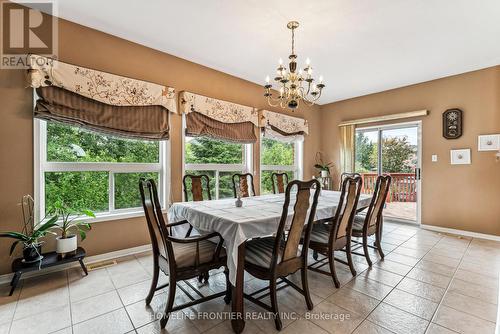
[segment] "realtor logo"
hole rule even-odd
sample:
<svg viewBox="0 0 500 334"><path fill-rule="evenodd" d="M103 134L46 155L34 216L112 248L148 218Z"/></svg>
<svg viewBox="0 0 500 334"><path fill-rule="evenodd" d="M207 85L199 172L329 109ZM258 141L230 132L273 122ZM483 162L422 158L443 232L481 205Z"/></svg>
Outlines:
<svg viewBox="0 0 500 334"><path fill-rule="evenodd" d="M27 55L34 54L57 58L57 19L55 15L55 1L27 1L15 3L9 2L1 2L1 32L0 69L24 69L28 68Z"/></svg>

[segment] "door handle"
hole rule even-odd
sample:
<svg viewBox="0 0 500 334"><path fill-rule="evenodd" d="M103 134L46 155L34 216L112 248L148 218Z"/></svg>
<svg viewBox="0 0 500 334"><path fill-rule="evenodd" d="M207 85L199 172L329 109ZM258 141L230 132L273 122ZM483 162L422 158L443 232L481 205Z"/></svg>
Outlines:
<svg viewBox="0 0 500 334"><path fill-rule="evenodd" d="M421 178L421 168L416 168L415 171L415 178L416 180L420 180Z"/></svg>

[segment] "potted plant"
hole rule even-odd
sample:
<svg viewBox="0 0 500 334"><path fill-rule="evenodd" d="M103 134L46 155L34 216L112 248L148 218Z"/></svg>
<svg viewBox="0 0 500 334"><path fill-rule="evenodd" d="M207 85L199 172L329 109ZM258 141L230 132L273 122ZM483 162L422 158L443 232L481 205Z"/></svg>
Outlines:
<svg viewBox="0 0 500 334"><path fill-rule="evenodd" d="M31 263L39 261L43 258L41 250L41 245L42 243L39 239L52 232L50 231L57 223L58 218L57 215L52 216L51 218L45 221L45 219L34 225L33 204L34 202L32 197L28 195L24 195L22 200L23 216L23 222L24 224L22 232L16 232L12 231L6 232L0 232L0 237L13 239L15 240L11 246L10 249L9 255L12 255L17 245L22 243L23 247L23 258L26 263Z"/></svg>
<svg viewBox="0 0 500 334"><path fill-rule="evenodd" d="M328 177L330 173L330 167L334 166L332 162L324 163L323 158L322 160L321 153L319 152L317 152L316 157L316 164L313 166L320 171L320 174L322 178Z"/></svg>
<svg viewBox="0 0 500 334"><path fill-rule="evenodd" d="M56 238L56 252L63 255L74 251L77 249L77 233L79 234L82 241L86 239L86 232L91 229L91 224L77 220L83 216L95 218L95 214L89 210L77 210L67 206L60 202L56 202L51 211L61 219L51 229L59 231L61 235Z"/></svg>

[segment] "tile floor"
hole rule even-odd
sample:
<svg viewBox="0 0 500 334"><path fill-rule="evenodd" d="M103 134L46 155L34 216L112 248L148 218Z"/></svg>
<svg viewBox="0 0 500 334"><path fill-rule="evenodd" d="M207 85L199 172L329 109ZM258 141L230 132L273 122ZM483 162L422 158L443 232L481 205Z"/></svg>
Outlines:
<svg viewBox="0 0 500 334"><path fill-rule="evenodd" d="M383 247L387 257L382 261L372 252L372 259L376 261L370 270L362 256L354 256L358 273L354 279L342 263L336 266L343 287L336 289L328 276L309 272L309 282L315 307L312 312L307 311L302 296L289 288L279 291L280 310L290 316L283 320L283 333L354 333L358 334L379 333L429 333L434 334L461 333L482 334L495 333L499 299L500 243L477 239L459 238L423 230L407 225L386 224L384 228ZM7 297L8 286L0 287L0 334L56 333L60 334L101 333L161 333L155 314L163 310L166 297L165 290L157 293L150 308L145 306L143 299L148 291L152 268L150 253L118 259L118 265L93 271L85 278L77 268L26 279L12 297ZM219 299L174 313L171 318L164 333L232 333L230 321L203 312L217 312L222 315L230 309ZM247 321L245 333L266 333L275 332L273 321L265 318L266 312L247 302L245 310L255 318ZM209 284L198 287L204 293L223 291L225 283L223 272L213 272ZM247 276L245 288L247 292L263 287L265 282ZM178 290L177 302L185 302L188 297ZM294 274L292 280L299 280Z"/></svg>

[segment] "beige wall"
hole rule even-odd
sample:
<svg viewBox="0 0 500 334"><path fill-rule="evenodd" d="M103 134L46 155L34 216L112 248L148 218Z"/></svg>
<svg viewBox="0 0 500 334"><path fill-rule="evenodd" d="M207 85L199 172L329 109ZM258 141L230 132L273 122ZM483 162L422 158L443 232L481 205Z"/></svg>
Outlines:
<svg viewBox="0 0 500 334"><path fill-rule="evenodd" d="M185 90L258 108L268 108L261 86L134 43L66 21L61 20L59 24L59 58L63 61L122 75L172 86L179 92ZM33 194L33 141L32 96L31 90L25 88L24 72L16 70L0 70L0 108L2 116L0 123L0 180L2 180L2 190L0 194L0 230L18 230L20 226L20 209L17 205L23 194ZM145 224L142 218L96 223L83 245L91 255L147 244L149 240ZM313 172L312 168L315 152L319 150L319 107L302 108L293 114L308 119L312 134L305 139L304 178L310 178ZM177 201L182 199L181 192L182 163L181 154L181 117L173 114L171 137L172 159L171 163L172 179L172 200ZM7 255L10 243L5 240L0 240L0 274L9 272L11 259ZM254 160L257 169L259 152L258 145L254 145ZM46 250L52 246L47 244ZM255 168L256 175L260 172Z"/></svg>
<svg viewBox="0 0 500 334"><path fill-rule="evenodd" d="M500 162L496 162L494 152L477 152L477 136L481 134L500 133L500 66L370 95L321 106L321 150L339 167L338 123L342 121L424 109L430 110L430 115L422 118L422 224L433 225L443 227L496 235L500 235ZM463 137L455 140L447 140L442 137L442 113L448 108L461 108L464 113ZM472 164L464 166L450 166L450 149L471 148ZM431 162L431 154L438 154L438 162Z"/></svg>

